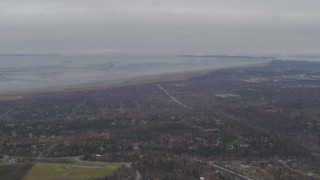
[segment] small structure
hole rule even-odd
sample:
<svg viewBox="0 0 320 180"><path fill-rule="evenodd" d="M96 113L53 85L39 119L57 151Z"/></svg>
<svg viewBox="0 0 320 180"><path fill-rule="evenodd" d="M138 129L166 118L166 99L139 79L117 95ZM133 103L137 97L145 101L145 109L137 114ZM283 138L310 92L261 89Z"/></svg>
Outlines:
<svg viewBox="0 0 320 180"><path fill-rule="evenodd" d="M5 124L5 127L11 127L11 128L15 127L15 124Z"/></svg>
<svg viewBox="0 0 320 180"><path fill-rule="evenodd" d="M12 137L17 137L16 131L12 131L12 133L11 131Z"/></svg>
<svg viewBox="0 0 320 180"><path fill-rule="evenodd" d="M229 151L233 150L234 148L234 146L232 144L228 144L230 145L227 145L226 150Z"/></svg>
<svg viewBox="0 0 320 180"><path fill-rule="evenodd" d="M243 148L249 148L249 144L243 143L238 145L240 146L238 147Z"/></svg>
<svg viewBox="0 0 320 180"><path fill-rule="evenodd" d="M133 143L133 150L138 151L139 150L139 146L136 142L134 145Z"/></svg>

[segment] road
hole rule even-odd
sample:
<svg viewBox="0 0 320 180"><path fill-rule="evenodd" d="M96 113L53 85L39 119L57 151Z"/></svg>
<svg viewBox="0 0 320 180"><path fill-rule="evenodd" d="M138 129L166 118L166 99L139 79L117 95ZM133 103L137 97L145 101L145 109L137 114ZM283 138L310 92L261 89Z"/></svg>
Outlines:
<svg viewBox="0 0 320 180"><path fill-rule="evenodd" d="M233 175L242 179L249 180L253 180L253 179L249 177L244 175L230 170L216 164L213 164L215 163L211 161L207 162L197 159L193 158L192 160L203 163L207 163L209 165L214 167L214 168L229 174Z"/></svg>
<svg viewBox="0 0 320 180"><path fill-rule="evenodd" d="M136 170L136 176L135 180L141 180L142 177L139 171Z"/></svg>
<svg viewBox="0 0 320 180"><path fill-rule="evenodd" d="M168 90L166 90L161 86L158 84L157 83L157 87L161 90L174 101L181 106L185 108L187 108L187 106L178 100L170 94L166 91Z"/></svg>
<svg viewBox="0 0 320 180"><path fill-rule="evenodd" d="M1 163L8 164L15 164L20 157L15 156L11 156L3 155L3 157L0 161Z"/></svg>

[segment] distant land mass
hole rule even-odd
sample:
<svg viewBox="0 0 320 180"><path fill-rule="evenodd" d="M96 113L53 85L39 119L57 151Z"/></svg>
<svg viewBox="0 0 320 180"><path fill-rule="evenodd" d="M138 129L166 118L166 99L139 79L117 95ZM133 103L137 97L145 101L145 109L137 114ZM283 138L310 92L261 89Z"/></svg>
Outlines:
<svg viewBox="0 0 320 180"><path fill-rule="evenodd" d="M0 53L0 56L58 56L61 54L47 53Z"/></svg>
<svg viewBox="0 0 320 180"><path fill-rule="evenodd" d="M199 57L214 58L257 58L262 59L266 58L267 59L275 58L277 57L269 56L254 56L238 55L180 55L183 57Z"/></svg>

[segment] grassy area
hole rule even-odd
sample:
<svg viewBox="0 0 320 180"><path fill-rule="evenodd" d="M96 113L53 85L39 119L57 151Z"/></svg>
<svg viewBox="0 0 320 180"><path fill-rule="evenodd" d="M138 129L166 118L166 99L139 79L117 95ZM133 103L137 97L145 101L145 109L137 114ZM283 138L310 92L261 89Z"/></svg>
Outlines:
<svg viewBox="0 0 320 180"><path fill-rule="evenodd" d="M27 163L25 164L16 164L4 165L0 165L0 179L20 180L24 178L28 173L33 166L34 164Z"/></svg>
<svg viewBox="0 0 320 180"><path fill-rule="evenodd" d="M239 162L234 162L232 163L231 163L229 168L232 170L242 173L248 174L254 172L259 169L260 169L260 165L258 163L250 162L252 163L243 164Z"/></svg>
<svg viewBox="0 0 320 180"><path fill-rule="evenodd" d="M109 175L115 170L122 166L122 164L118 163L112 163L80 162L76 162L74 163L37 163L31 170L26 177L25 180L40 180L47 179L45 180L56 179L89 179L103 177L107 175Z"/></svg>

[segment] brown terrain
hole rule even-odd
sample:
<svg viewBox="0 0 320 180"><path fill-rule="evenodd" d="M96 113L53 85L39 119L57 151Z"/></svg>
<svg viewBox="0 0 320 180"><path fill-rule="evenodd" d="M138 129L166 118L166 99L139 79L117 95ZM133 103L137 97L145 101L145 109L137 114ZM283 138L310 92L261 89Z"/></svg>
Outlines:
<svg viewBox="0 0 320 180"><path fill-rule="evenodd" d="M198 179L202 177L209 179L232 179L236 177L243 179L320 179L320 63L313 62L283 61L276 60L265 66L233 68L206 72L199 72L188 74L178 74L139 81L128 81L105 88L89 89L84 90L72 89L62 92L54 92L27 94L18 99L1 99L0 104L0 151L7 160L14 159L18 161L13 163L38 161L45 158L78 157L82 160L116 162L132 162L132 169L138 172L142 179ZM118 178L116 174L105 179Z"/></svg>

